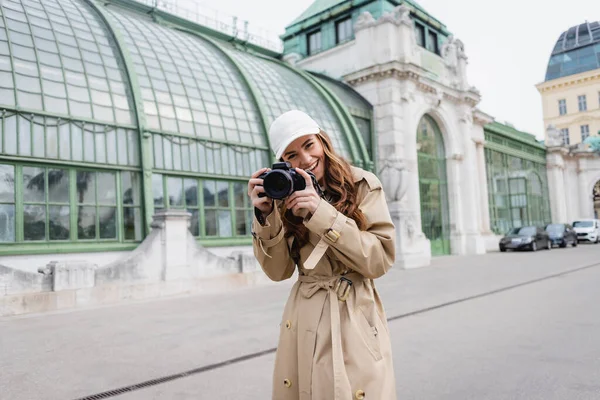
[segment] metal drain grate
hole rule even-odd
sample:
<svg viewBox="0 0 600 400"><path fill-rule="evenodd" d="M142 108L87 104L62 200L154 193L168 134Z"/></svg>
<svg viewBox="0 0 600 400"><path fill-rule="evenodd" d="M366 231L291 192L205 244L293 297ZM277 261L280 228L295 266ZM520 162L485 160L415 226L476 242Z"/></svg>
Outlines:
<svg viewBox="0 0 600 400"><path fill-rule="evenodd" d="M266 350L231 359L221 362L197 368L180 373L166 376L159 378L146 381L121 388L115 389L84 397L77 399L78 400L98 400L105 399L153 386L161 384L193 375L220 368L233 364L270 354L275 352L277 348L273 348Z"/></svg>

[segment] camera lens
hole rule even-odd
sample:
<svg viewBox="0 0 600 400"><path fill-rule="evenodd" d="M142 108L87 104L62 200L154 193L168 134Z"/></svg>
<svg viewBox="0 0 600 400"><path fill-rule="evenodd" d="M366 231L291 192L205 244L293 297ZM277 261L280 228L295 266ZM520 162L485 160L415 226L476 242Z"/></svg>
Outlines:
<svg viewBox="0 0 600 400"><path fill-rule="evenodd" d="M264 189L267 196L273 199L282 199L288 196L292 189L292 180L288 173L284 171L272 170L265 178L263 184Z"/></svg>

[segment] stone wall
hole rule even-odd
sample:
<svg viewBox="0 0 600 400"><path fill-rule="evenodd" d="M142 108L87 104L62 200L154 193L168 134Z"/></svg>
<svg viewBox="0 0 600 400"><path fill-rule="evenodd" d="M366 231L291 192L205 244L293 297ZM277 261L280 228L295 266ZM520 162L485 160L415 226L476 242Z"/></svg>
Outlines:
<svg viewBox="0 0 600 400"><path fill-rule="evenodd" d="M110 264L100 266L86 259L83 253L78 261L73 259L51 261L36 272L24 271L0 264L0 316L4 316L117 303L127 301L196 293L220 292L269 282L256 260L250 248L233 253L228 257L219 257L199 245L188 230L190 214L184 211L162 211L154 216L151 233L136 249Z"/></svg>

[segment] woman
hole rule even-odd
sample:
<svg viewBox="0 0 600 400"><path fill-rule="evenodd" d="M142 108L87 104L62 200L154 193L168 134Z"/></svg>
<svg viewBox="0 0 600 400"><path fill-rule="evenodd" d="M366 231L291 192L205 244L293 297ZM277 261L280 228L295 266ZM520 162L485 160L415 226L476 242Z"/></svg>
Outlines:
<svg viewBox="0 0 600 400"><path fill-rule="evenodd" d="M306 181L306 189L295 192L286 199L274 201L264 195L263 180L259 177L268 167L255 172L249 181L248 192L255 210L253 229L254 252L265 273L275 282L290 278L298 267L298 280L293 287L283 313L274 371L273 400L342 400L357 399L396 400L394 376L388 326L381 301L372 280L384 275L395 261L395 232L380 181L371 173L351 166L336 154L328 137L308 115L295 110L282 115L274 121L269 130L270 143L278 160L289 162ZM309 175L305 170L312 172L323 190L323 198L318 195Z"/></svg>

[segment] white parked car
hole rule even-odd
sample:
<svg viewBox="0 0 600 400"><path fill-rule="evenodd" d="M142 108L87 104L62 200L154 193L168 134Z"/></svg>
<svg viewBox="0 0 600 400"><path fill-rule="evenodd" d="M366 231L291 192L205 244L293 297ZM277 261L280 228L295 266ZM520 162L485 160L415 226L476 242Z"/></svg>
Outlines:
<svg viewBox="0 0 600 400"><path fill-rule="evenodd" d="M596 219L581 219L573 222L572 226L577 234L578 241L588 241L594 243L600 243L600 220Z"/></svg>

